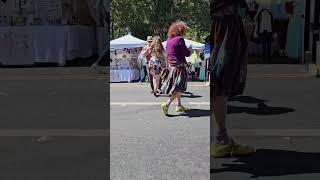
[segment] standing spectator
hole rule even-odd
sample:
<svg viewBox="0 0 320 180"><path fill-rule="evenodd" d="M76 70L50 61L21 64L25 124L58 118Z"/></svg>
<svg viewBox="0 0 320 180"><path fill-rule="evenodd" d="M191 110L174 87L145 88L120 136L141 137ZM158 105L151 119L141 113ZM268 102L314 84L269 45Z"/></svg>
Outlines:
<svg viewBox="0 0 320 180"><path fill-rule="evenodd" d="M146 59L145 66L144 68L146 69L147 73L150 84L151 89L151 93L154 93L153 88L154 90L153 84L153 80L152 76L149 71L147 66L148 66L150 58L151 58L151 55L150 46L153 39L152 35L147 37L147 42L146 46L142 49L142 52L141 52Z"/></svg>
<svg viewBox="0 0 320 180"><path fill-rule="evenodd" d="M150 47L151 53L151 58L149 62L149 71L151 75L153 78L153 93L155 97L158 97L158 91L160 88L160 76L163 65L164 53L164 49L162 45L162 41L160 37L159 36L155 36L157 37L154 37Z"/></svg>
<svg viewBox="0 0 320 180"><path fill-rule="evenodd" d="M273 17L271 12L267 9L262 9L259 13L257 17L258 24L258 28L257 30L261 40L263 51L263 62L269 62L270 64L271 58L271 46L273 39Z"/></svg>

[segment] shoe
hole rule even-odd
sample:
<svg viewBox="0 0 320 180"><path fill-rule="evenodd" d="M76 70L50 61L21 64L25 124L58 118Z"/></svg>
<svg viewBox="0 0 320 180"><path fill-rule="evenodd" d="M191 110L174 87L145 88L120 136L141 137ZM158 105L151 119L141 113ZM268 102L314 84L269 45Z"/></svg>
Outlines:
<svg viewBox="0 0 320 180"><path fill-rule="evenodd" d="M221 145L217 144L211 146L210 155L216 158L230 157L237 156L246 156L255 153L255 149L252 147L246 145L242 145L238 144L232 139L231 138L229 143L225 145Z"/></svg>
<svg viewBox="0 0 320 180"><path fill-rule="evenodd" d="M154 93L152 94L156 97L160 96L156 93Z"/></svg>
<svg viewBox="0 0 320 180"><path fill-rule="evenodd" d="M177 106L176 108L176 112L181 112L188 111L191 109L183 106Z"/></svg>
<svg viewBox="0 0 320 180"><path fill-rule="evenodd" d="M161 105L163 113L166 115L168 115L168 107L166 103L164 103Z"/></svg>

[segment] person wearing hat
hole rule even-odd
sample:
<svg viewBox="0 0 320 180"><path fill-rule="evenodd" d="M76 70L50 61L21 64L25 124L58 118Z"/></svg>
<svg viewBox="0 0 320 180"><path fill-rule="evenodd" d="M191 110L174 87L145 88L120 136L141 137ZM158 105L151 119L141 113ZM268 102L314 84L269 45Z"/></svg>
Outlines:
<svg viewBox="0 0 320 180"><path fill-rule="evenodd" d="M150 48L151 42L153 41L153 37L152 36L148 36L147 38L147 42L145 47L144 47L142 51L142 55L145 57L143 61L145 61L141 64L143 64L143 68L145 76L144 77L143 79L144 81L147 75L150 83L151 89L152 91L150 92L154 93L153 80L153 78L149 71L147 66L148 66L149 61L151 57L151 53Z"/></svg>

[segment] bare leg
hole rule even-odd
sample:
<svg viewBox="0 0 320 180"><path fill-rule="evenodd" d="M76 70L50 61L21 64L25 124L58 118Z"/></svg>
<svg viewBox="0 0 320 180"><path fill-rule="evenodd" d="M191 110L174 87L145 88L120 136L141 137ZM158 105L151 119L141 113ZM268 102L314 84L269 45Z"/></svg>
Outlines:
<svg viewBox="0 0 320 180"><path fill-rule="evenodd" d="M214 99L213 106L213 110L217 127L219 129L225 129L226 127L226 122L225 124L226 118L226 96L215 96Z"/></svg>
<svg viewBox="0 0 320 180"><path fill-rule="evenodd" d="M226 128L226 122L227 98L225 95L222 95L218 96L213 96L213 111L217 128L217 135L216 139L218 144L227 144L229 140L229 139Z"/></svg>
<svg viewBox="0 0 320 180"><path fill-rule="evenodd" d="M168 100L167 103L166 103L169 108L170 105L174 100L177 96L176 95L178 94L174 93L173 93Z"/></svg>
<svg viewBox="0 0 320 180"><path fill-rule="evenodd" d="M177 92L176 94L178 105L178 106L182 106L181 99L181 92Z"/></svg>
<svg viewBox="0 0 320 180"><path fill-rule="evenodd" d="M153 77L153 91L155 95L157 91L156 81L155 77Z"/></svg>
<svg viewBox="0 0 320 180"><path fill-rule="evenodd" d="M154 94L156 94L158 89L159 84L159 80L158 75L154 75L153 78L153 90Z"/></svg>

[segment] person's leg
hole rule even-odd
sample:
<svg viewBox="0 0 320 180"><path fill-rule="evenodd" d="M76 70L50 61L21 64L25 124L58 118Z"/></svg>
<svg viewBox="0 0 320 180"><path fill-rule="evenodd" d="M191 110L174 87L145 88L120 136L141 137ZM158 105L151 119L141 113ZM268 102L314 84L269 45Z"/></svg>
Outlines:
<svg viewBox="0 0 320 180"><path fill-rule="evenodd" d="M153 93L154 91L153 78L152 73L151 75L149 71L149 78L150 86Z"/></svg>
<svg viewBox="0 0 320 180"><path fill-rule="evenodd" d="M152 74L150 72L150 68L148 65L147 70L148 78L151 89L151 93L154 93L153 80Z"/></svg>
<svg viewBox="0 0 320 180"><path fill-rule="evenodd" d="M156 95L159 87L159 82L160 78L159 75L154 75L153 78L153 87L154 89L153 90L155 95Z"/></svg>
<svg viewBox="0 0 320 180"><path fill-rule="evenodd" d="M228 132L227 134L226 125L226 107L227 99L225 95L224 94L222 95L213 97L213 111L215 119L215 123L217 128L216 141L217 144L227 144L229 141Z"/></svg>
<svg viewBox="0 0 320 180"><path fill-rule="evenodd" d="M159 77L159 82L158 91L160 94L164 94L163 93L161 89L162 85L162 81L163 81L160 75Z"/></svg>
<svg viewBox="0 0 320 180"><path fill-rule="evenodd" d="M262 44L263 42L262 46L263 50L262 55L263 63L267 62L266 61L267 51L266 47L267 47L266 43L267 44L266 40L266 36L264 32L263 36L263 40Z"/></svg>
<svg viewBox="0 0 320 180"><path fill-rule="evenodd" d="M245 145L237 144L233 139L229 137L227 130L226 123L227 101L227 96L223 93L216 96L214 94L212 90L211 92L211 105L210 107L213 111L213 115L215 116L211 116L212 120L211 122L215 121L215 123L211 123L211 135L215 134L215 140L216 142L211 144L211 151L210 153L213 157L218 158L231 156L236 155L249 155L255 152L255 148ZM211 142L215 141L213 140L214 136L211 136ZM216 132L214 132L214 124L216 127ZM213 120L213 117L214 117L215 120Z"/></svg>
<svg viewBox="0 0 320 180"><path fill-rule="evenodd" d="M267 48L266 54L267 52L267 57L268 63L271 63L271 54L272 40L272 33L268 33L267 41L268 39L267 44L266 50Z"/></svg>
<svg viewBox="0 0 320 180"><path fill-rule="evenodd" d="M175 99L177 98L177 93L173 93L169 98L166 103L167 107L169 107L174 100Z"/></svg>
<svg viewBox="0 0 320 180"><path fill-rule="evenodd" d="M145 82L146 81L147 73L147 67L145 66L143 66L144 76L142 80L142 82Z"/></svg>
<svg viewBox="0 0 320 180"><path fill-rule="evenodd" d="M181 112L190 110L190 109L182 105L181 98L181 92L177 92L176 95L177 100L178 104L176 108L177 113L178 112Z"/></svg>
<svg viewBox="0 0 320 180"><path fill-rule="evenodd" d="M223 96L215 96L213 101L213 109L215 120L215 124L217 128L216 136L215 141L216 139L216 143L211 147L211 155L214 157L218 158L232 156L236 156L249 155L255 152L255 148L245 145L237 144L233 139L229 137L226 126L226 120L227 100L226 96L222 95Z"/></svg>
<svg viewBox="0 0 320 180"><path fill-rule="evenodd" d="M151 80L150 79L149 68L150 67L146 66L146 77L145 82L149 81L148 82Z"/></svg>
<svg viewBox="0 0 320 180"><path fill-rule="evenodd" d="M286 20L281 20L281 28L279 33L280 45L280 49L284 52L286 48L287 34L288 22L290 21ZM285 55L284 53L281 55Z"/></svg>
<svg viewBox="0 0 320 180"><path fill-rule="evenodd" d="M169 98L167 101L168 102L163 103L161 106L162 110L164 113L165 114L166 114L167 116L169 107L176 97L176 93L173 93Z"/></svg>
<svg viewBox="0 0 320 180"><path fill-rule="evenodd" d="M181 93L179 92L177 92L176 97L178 105L179 106L181 107L182 106L181 99Z"/></svg>

